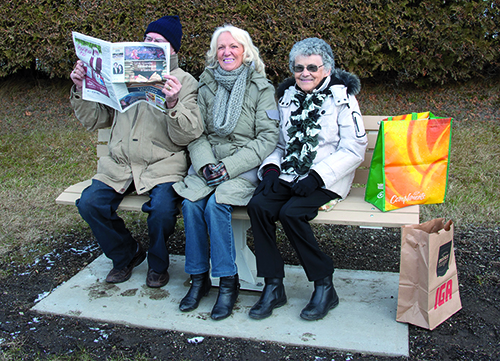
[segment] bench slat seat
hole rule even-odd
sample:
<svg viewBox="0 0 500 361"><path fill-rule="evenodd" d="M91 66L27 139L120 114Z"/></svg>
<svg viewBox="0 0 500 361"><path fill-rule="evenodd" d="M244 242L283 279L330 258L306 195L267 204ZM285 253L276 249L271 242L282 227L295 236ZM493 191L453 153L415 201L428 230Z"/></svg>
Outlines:
<svg viewBox="0 0 500 361"><path fill-rule="evenodd" d="M346 199L340 202L331 211L320 211L317 217L310 222L320 224L331 224L359 226L369 228L394 227L400 227L404 225L419 223L419 205L411 206L389 212L382 212L372 205L364 201L365 186L368 178L369 169L380 123L387 116L363 116L364 123L368 136L368 146L364 161L357 170L354 180L355 185L351 190ZM245 207L235 207L232 216L232 223L237 253L236 259L242 289L257 290L262 289L263 281L257 278L255 256L246 244L246 233L250 226L249 218ZM55 203L63 205L74 205L76 200L80 198L81 193L92 181L86 180L66 188L57 198ZM125 197L118 209L130 211L141 211L142 205L150 198L146 195L139 195L133 194ZM101 129L98 134L98 142L106 143L109 138L110 129ZM107 155L107 144L98 144L97 149L97 156Z"/></svg>
<svg viewBox="0 0 500 361"><path fill-rule="evenodd" d="M90 179L78 183L73 185L69 187L62 193L56 198L56 203L62 205L75 205L75 201L80 198L81 192L92 183ZM121 210L134 211L141 211L141 208L144 203L149 200L149 196L145 195L135 195L126 196L117 209Z"/></svg>

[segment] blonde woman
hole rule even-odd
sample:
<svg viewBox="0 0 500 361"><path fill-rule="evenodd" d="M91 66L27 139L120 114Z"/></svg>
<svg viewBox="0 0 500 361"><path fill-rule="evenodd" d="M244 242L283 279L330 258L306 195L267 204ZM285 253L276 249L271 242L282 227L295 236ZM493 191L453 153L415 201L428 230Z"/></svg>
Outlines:
<svg viewBox="0 0 500 361"><path fill-rule="evenodd" d="M263 63L256 48L247 32L229 24L217 29L213 34L206 60L206 68L199 80L198 101L205 127L203 135L188 146L192 164L189 174L184 180L174 185L174 189L185 199L182 205L186 233L185 272L191 275L192 285L180 304L180 310L186 312L196 309L202 297L208 294L211 286L210 269L213 277L220 277L219 295L211 313L212 320L220 320L230 316L239 292L239 282L231 218L233 206L246 206L258 184L257 173L259 165L274 149L278 141L277 110L273 87L266 78Z"/></svg>

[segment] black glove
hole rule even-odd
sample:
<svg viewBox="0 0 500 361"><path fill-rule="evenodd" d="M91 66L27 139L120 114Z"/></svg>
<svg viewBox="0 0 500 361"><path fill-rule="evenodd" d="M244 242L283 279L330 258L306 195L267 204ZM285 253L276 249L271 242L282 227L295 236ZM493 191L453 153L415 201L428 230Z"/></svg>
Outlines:
<svg viewBox="0 0 500 361"><path fill-rule="evenodd" d="M296 183L292 186L292 193L295 195L305 197L309 196L318 188L324 185L324 183L318 173L311 169L308 176L300 181Z"/></svg>
<svg viewBox="0 0 500 361"><path fill-rule="evenodd" d="M256 190L255 189L254 196L262 192L266 197L270 190L277 193L279 182L280 171L278 167L274 165L270 165L266 166L263 172L263 179L260 183Z"/></svg>

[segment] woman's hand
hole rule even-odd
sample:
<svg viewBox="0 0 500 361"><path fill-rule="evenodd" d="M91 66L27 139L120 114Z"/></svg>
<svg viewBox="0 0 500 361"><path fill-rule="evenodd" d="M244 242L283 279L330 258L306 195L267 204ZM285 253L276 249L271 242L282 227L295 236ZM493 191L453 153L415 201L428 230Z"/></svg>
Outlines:
<svg viewBox="0 0 500 361"><path fill-rule="evenodd" d="M303 197L307 197L311 195L315 190L324 185L324 183L318 173L313 170L312 169L307 177L294 184L291 190L294 195Z"/></svg>
<svg viewBox="0 0 500 361"><path fill-rule="evenodd" d="M263 173L263 178L259 185L254 192L254 196L262 192L263 195L266 196L269 194L269 191L276 193L278 189L279 181L280 171L278 167L274 165L271 165L266 167Z"/></svg>
<svg viewBox="0 0 500 361"><path fill-rule="evenodd" d="M178 101L179 95L182 85L179 81L175 76L167 75L165 78L165 83L162 89L163 94L164 93L166 100L166 105L168 109L172 108L176 105Z"/></svg>
<svg viewBox="0 0 500 361"><path fill-rule="evenodd" d="M221 161L218 165L209 164L203 168L203 172L204 176L207 181L207 186L215 187L219 185L230 178L225 167Z"/></svg>
<svg viewBox="0 0 500 361"><path fill-rule="evenodd" d="M83 81L85 77L86 72L82 61L78 59L73 70L70 74L70 77L74 84L75 84L76 88L77 91L81 91L83 86Z"/></svg>

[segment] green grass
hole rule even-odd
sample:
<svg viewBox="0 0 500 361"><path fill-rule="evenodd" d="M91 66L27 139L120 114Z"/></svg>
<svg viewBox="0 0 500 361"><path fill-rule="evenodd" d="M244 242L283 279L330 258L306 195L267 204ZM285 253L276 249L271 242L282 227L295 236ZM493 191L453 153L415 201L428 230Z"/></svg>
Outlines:
<svg viewBox="0 0 500 361"><path fill-rule="evenodd" d="M49 248L51 237L58 233L81 229L86 226L77 213L76 208L56 206L55 199L62 189L73 183L91 177L95 171L96 163L95 149L96 135L86 131L74 117L68 101L69 85L67 81L36 82L11 78L0 81L0 97L2 105L0 109L0 259L22 261L28 263Z"/></svg>
<svg viewBox="0 0 500 361"><path fill-rule="evenodd" d="M62 189L72 183L92 176L96 161L95 152L90 134L81 130L71 131L62 129L49 131L35 130L21 134L17 133L3 134L0 139L0 197L1 201L0 244L0 249L7 249L13 245L23 245L39 238L44 234L51 231L58 231L72 225L77 218L70 216L76 212L71 212L69 208L56 207L55 199Z"/></svg>
<svg viewBox="0 0 500 361"><path fill-rule="evenodd" d="M70 355L55 355L47 356L43 355L35 358L35 360L60 361L92 361L100 358L100 355L96 355L86 350L78 350ZM0 351L0 361L15 361L24 359L24 355L22 347L24 345L20 344L19 346L15 345L10 347L7 352ZM139 353L131 358L123 356L118 352L116 352L117 355L110 356L105 360L110 361L145 361L149 359L147 357Z"/></svg>
<svg viewBox="0 0 500 361"><path fill-rule="evenodd" d="M423 205L422 210L422 217L427 220L437 216L442 216L454 220L456 224L465 223L498 226L500 222L500 166L498 160L500 153L500 123L496 122L475 122L459 123L454 127L452 137L452 147L450 157L449 182L446 202L438 205Z"/></svg>
<svg viewBox="0 0 500 361"><path fill-rule="evenodd" d="M61 80L31 80L10 78L0 80L0 163L0 262L14 260L28 262L50 248L50 240L59 234L89 229L79 216L75 207L55 205L55 198L65 187L92 176L96 168L96 158L95 154L96 134L87 132L74 117L68 98L70 82ZM455 119L452 136L450 172L447 199L445 203L436 205L425 205L421 207L421 222L438 217L453 219L456 225L465 224L496 226L500 224L500 192L499 181L500 167L497 161L500 150L500 120L498 116L500 104L500 79L489 79L465 84L455 84L429 89L421 89L374 84L365 84L358 98L363 113L397 115L411 112L430 111L439 116L450 116ZM134 229L145 228L145 217L141 215L124 213L126 222Z"/></svg>

